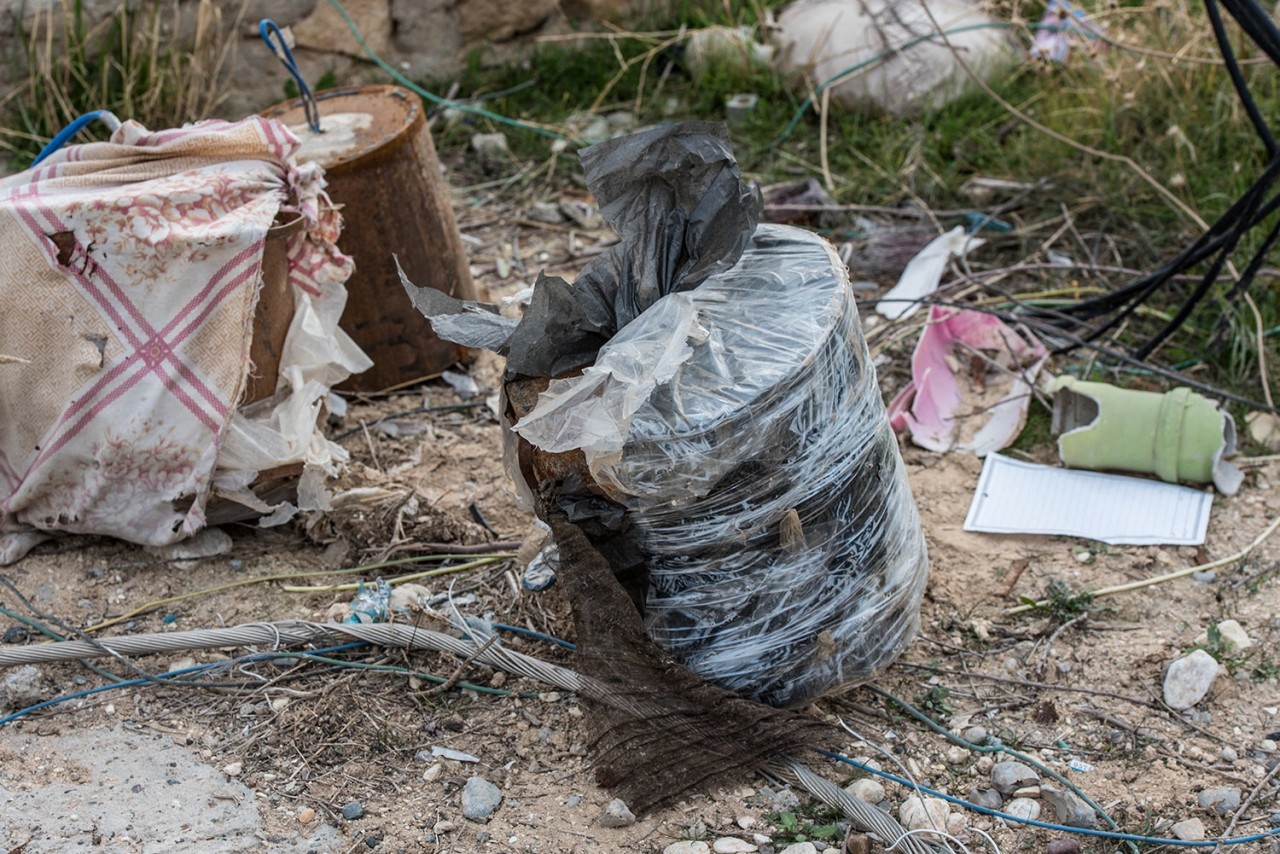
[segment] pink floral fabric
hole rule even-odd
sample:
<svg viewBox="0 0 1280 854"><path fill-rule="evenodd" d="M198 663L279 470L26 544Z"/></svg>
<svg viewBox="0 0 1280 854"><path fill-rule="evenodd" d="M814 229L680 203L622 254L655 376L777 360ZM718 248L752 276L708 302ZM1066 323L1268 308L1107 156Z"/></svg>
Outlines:
<svg viewBox="0 0 1280 854"><path fill-rule="evenodd" d="M153 546L175 542L204 527L204 514L221 443L244 391L267 232L282 209L302 215L309 226L287 245L292 286L316 299L332 298L352 271L351 262L336 249L337 215L326 203L320 167L291 160L299 141L281 124L257 117L235 122L211 121L155 133L128 121L106 142L67 147L30 170L0 181L0 354L15 358L0 366L0 532L60 531L106 534Z"/></svg>

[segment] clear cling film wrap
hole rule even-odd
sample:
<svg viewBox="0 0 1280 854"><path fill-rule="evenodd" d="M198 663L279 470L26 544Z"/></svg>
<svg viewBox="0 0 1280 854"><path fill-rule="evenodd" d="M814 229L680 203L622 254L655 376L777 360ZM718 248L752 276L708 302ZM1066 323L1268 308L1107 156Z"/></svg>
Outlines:
<svg viewBox="0 0 1280 854"><path fill-rule="evenodd" d="M644 611L646 627L654 640L709 681L772 705L800 704L842 686L864 681L896 657L915 634L927 567L923 533L879 391L843 265L821 238L797 228L761 225L736 266L688 292L667 295L617 333L580 377L552 381L535 408L512 429L545 451L584 450L592 478L641 530L649 582Z"/></svg>
<svg viewBox="0 0 1280 854"><path fill-rule="evenodd" d="M465 302L405 283L413 302L445 339L494 349L509 356L504 411L506 465L526 501L550 487L570 520L586 534L642 613L649 637L704 678L743 696L775 705L795 705L868 678L895 658L915 635L928 566L923 533L861 331L847 271L825 240L788 226L758 225L759 197L742 180L722 126L688 123L659 127L591 147L582 154L587 183L622 242L587 265L573 284L544 275L535 284L529 308L520 320L501 317L494 306Z"/></svg>

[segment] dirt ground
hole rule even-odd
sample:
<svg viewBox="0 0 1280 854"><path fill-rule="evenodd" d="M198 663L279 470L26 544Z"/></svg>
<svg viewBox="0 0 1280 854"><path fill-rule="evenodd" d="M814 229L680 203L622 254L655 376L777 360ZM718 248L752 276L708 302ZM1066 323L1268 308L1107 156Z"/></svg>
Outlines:
<svg viewBox="0 0 1280 854"><path fill-rule="evenodd" d="M1230 555L1249 544L1280 512L1280 462L1253 465L1238 496L1216 499L1204 547L1107 547L1070 538L973 534L961 530L981 461L903 448L928 540L931 568L919 639L874 685L814 704L810 713L846 723L873 744L850 737L847 754L902 764L919 782L961 797L988 782L993 753L960 749L871 689L911 702L956 734L981 728L1069 777L1128 831L1167 837L1169 823L1199 816L1212 839L1233 819L1196 805L1199 790L1232 786L1246 798L1267 772L1280 724L1280 535L1265 543L1246 560L1214 572L1096 601L1086 615L1004 614L1024 596L1040 598L1055 580L1076 592L1156 575ZM583 707L574 696L472 664L460 677L471 685L524 693L505 697L458 686L439 694L421 677L268 657L228 672L209 688L145 685L100 693L25 716L0 730L0 786L14 792L86 778L74 754L53 758L42 742L126 728L178 746L252 799L262 823L236 850L309 850L415 852L658 852L679 839L768 836L778 852L795 837L775 819L777 783L759 777L735 780L619 829L599 824L610 794L595 786L584 752ZM71 538L47 543L3 573L41 614L80 628L149 607L99 632L105 636L293 619L321 620L351 592L289 592L284 584L323 585L408 572L403 566L340 576L340 568L413 554L413 542L523 541L535 532L502 468L500 428L485 400L498 387L501 360L483 355L471 369L480 394L466 397L439 380L396 395L351 399L345 418L330 425L354 459L343 484L398 489L388 505L343 514L312 529L230 526L231 552L188 563L167 562L139 548L103 539ZM493 214L476 192L458 199L477 280L493 299L512 294L545 268L568 275L605 239L598 230L532 221L523 210ZM462 612L573 640L568 604L557 586L537 594L521 588L516 565L506 562L420 583L434 594L451 591ZM1210 623L1237 619L1255 642L1196 708L1182 715L1163 706L1161 687L1167 665L1192 648ZM145 841L73 835L54 845L42 818L10 816L2 850L152 850ZM1002 851L1039 850L1063 833L1003 825L968 812L968 830L987 830ZM223 660L237 651L217 650L96 663L127 675ZM43 700L106 682L77 664L40 666L38 685ZM462 785L475 774L500 787L504 800L486 824L461 817ZM1265 831L1279 809L1275 788L1266 783L1235 823L1235 836ZM370 654L361 661L450 677L458 662L442 655ZM571 654L536 639L504 635L513 649L572 666ZM813 768L841 784L863 775L816 758ZM407 410L468 403L471 408L378 419ZM885 804L895 812L909 792L888 782ZM289 581L252 579L301 571L336 574ZM32 614L10 590L0 590L0 606ZM434 757L433 746L469 753L476 762ZM1118 843L1081 840L1088 850L1114 850ZM358 801L363 815L348 820L341 811ZM401 513L411 492L417 513ZM20 625L0 615L0 631ZM1050 448L1032 456L1051 463Z"/></svg>

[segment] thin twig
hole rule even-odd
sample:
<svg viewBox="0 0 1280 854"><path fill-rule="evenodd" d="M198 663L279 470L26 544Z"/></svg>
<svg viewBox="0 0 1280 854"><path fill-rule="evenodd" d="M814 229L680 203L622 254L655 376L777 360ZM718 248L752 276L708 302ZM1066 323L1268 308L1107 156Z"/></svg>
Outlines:
<svg viewBox="0 0 1280 854"><path fill-rule="evenodd" d="M480 646L464 659L444 682L427 692L427 696L442 694L450 690L456 685L467 668L493 645L497 639L497 635L490 635Z"/></svg>

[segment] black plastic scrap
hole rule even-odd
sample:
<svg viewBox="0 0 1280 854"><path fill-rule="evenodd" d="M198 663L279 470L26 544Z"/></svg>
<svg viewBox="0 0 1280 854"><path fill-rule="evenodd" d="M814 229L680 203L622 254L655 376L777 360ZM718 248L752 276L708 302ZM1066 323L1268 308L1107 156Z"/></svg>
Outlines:
<svg viewBox="0 0 1280 854"><path fill-rule="evenodd" d="M493 305L459 300L433 289L414 286L401 272L401 279L415 307L428 318L437 336L457 344L494 350L507 356L508 377L557 376L593 364L601 347L619 330L664 295L692 289L714 274L735 266L760 221L761 202L757 191L743 182L723 125L703 121L661 126L587 148L579 154L588 184L605 218L622 240L587 264L573 285L558 277L539 275L523 319L503 318Z"/></svg>

